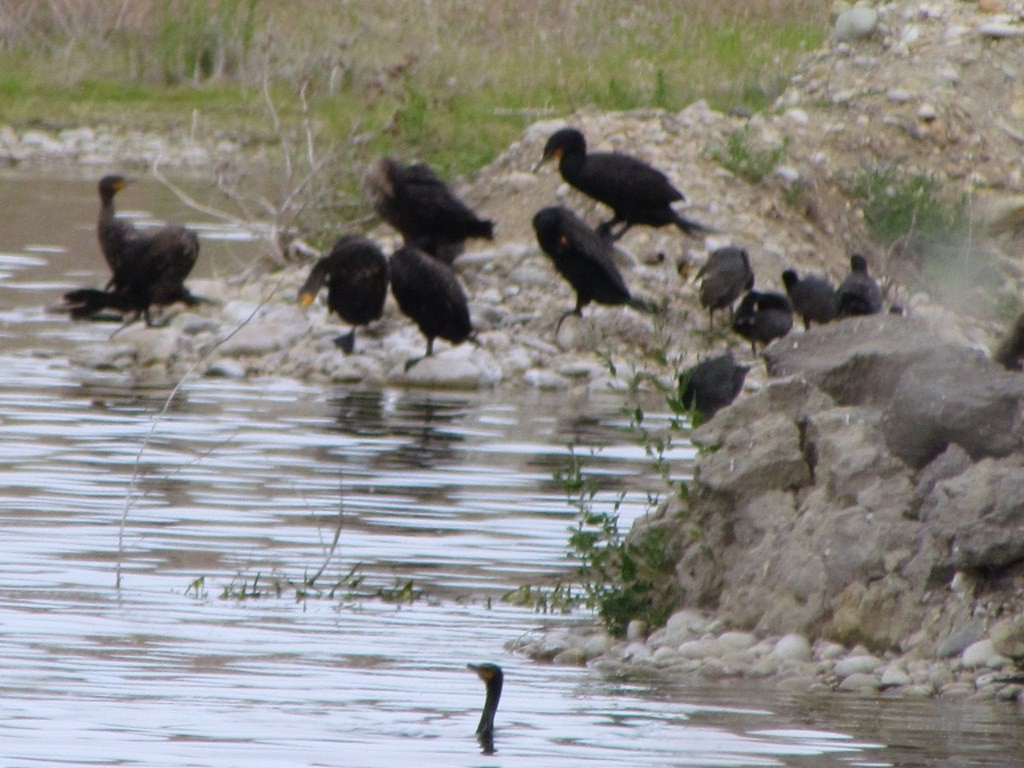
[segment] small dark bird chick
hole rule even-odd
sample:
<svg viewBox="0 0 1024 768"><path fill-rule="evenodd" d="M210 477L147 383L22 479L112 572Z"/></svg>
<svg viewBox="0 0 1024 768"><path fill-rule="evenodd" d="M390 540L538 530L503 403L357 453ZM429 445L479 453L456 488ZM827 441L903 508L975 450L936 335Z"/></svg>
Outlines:
<svg viewBox="0 0 1024 768"><path fill-rule="evenodd" d="M476 735L486 754L493 754L494 718L501 696L503 684L503 671L498 665L491 663L484 663L480 664L468 664L467 668L475 672L486 685L486 695L485 702L479 723L476 730Z"/></svg>
<svg viewBox="0 0 1024 768"><path fill-rule="evenodd" d="M718 248L710 254L706 262L696 276L701 279L699 291L700 303L709 310L709 324L713 327L714 310L728 308L732 314L732 305L739 296L754 287L754 276L747 251L733 246Z"/></svg>
<svg viewBox="0 0 1024 768"><path fill-rule="evenodd" d="M613 218L598 227L597 232L603 237L618 239L631 227L638 224L658 227L673 224L690 236L712 231L703 225L685 218L673 209L671 204L685 199L662 172L632 156L615 152L588 152L584 135L574 128L564 128L550 136L544 148L542 158L535 169L551 158L558 159L560 175L569 184L590 197L610 207L613 211ZM613 226L624 223L619 232L612 233Z"/></svg>
<svg viewBox="0 0 1024 768"><path fill-rule="evenodd" d="M878 284L868 273L868 267L866 259L861 254L855 254L850 257L851 272L843 281L837 290L837 316L843 318L852 316L876 314L882 311L882 295Z"/></svg>
<svg viewBox="0 0 1024 768"><path fill-rule="evenodd" d="M817 275L807 275L801 278L795 270L790 269L782 272L782 279L794 310L803 320L805 329L809 329L812 322L819 324L829 323L835 318L838 306L836 289L827 278Z"/></svg>
<svg viewBox="0 0 1024 768"><path fill-rule="evenodd" d="M116 219L113 201L114 195L128 183L122 176L110 175L102 178L98 186L101 205L97 226L98 240L112 274L104 290L85 288L66 293L64 299L71 316L77 319L93 317L106 308L134 316L129 322L143 316L148 326L154 326L150 313L151 307L181 302L191 306L208 301L190 293L183 283L194 265L199 253L199 238L194 232L178 225L167 225L154 231L139 231L131 223Z"/></svg>
<svg viewBox="0 0 1024 768"><path fill-rule="evenodd" d="M426 356L432 356L434 339L439 337L456 344L472 338L472 330L467 299L462 287L451 268L442 262L413 247L405 246L391 255L389 263L391 289L401 311L416 323L427 340ZM413 358L406 363L406 371L423 358Z"/></svg>
<svg viewBox="0 0 1024 768"><path fill-rule="evenodd" d="M709 419L719 410L732 403L741 391L747 374L751 368L736 363L731 352L703 360L680 375L681 402L685 408L692 409L705 419Z"/></svg>
<svg viewBox="0 0 1024 768"><path fill-rule="evenodd" d="M377 245L365 237L346 235L339 239L328 254L317 261L299 292L297 301L306 309L314 300L324 284L328 287L327 302L329 309L353 326L351 332L335 338L335 344L347 354L354 350L356 326L365 325L381 317L388 289L388 266L386 258Z"/></svg>
<svg viewBox="0 0 1024 768"><path fill-rule="evenodd" d="M758 343L765 347L775 339L783 337L791 330L793 322L793 309L785 294L772 291L750 291L742 300L736 312L732 327L735 332L751 342L752 351L756 356Z"/></svg>
<svg viewBox="0 0 1024 768"><path fill-rule="evenodd" d="M556 332L566 317L574 314L581 317L583 307L592 301L607 305L627 304L643 311L652 311L647 302L632 297L615 263L609 243L590 228L571 211L563 207L554 206L542 209L534 215L533 224L538 242L543 251L552 261L556 269L576 291L576 306L561 315L556 328Z"/></svg>
<svg viewBox="0 0 1024 768"><path fill-rule="evenodd" d="M363 186L376 212L402 235L405 245L415 247L449 264L462 250L465 240L472 238L493 239L493 221L479 218L463 201L458 198L430 167L422 163L403 165L386 156L370 166L363 178Z"/></svg>
<svg viewBox="0 0 1024 768"><path fill-rule="evenodd" d="M1024 370L1024 320L1024 312L1018 316L1009 330L998 346L994 354L994 360L1008 370Z"/></svg>

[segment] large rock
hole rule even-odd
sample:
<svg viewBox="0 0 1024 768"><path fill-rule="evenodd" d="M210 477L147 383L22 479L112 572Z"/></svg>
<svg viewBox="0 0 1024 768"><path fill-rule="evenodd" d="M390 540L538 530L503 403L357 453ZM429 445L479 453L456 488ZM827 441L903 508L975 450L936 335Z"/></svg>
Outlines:
<svg viewBox="0 0 1024 768"><path fill-rule="evenodd" d="M835 400L839 405L882 404L889 402L907 368L922 360L943 359L954 365L964 359L977 360L977 353L963 345L944 340L930 325L911 318L887 314L852 318L814 328L803 334L792 334L770 346L765 352L769 373L773 376L800 374Z"/></svg>
<svg viewBox="0 0 1024 768"><path fill-rule="evenodd" d="M958 354L952 361L942 357L923 360L908 369L902 374L884 418L885 439L891 451L912 467L921 468L941 454L952 444L961 446L973 460L1004 456L1024 449L1024 429L1021 424L1024 413L1024 376L1003 369L983 359L966 360Z"/></svg>

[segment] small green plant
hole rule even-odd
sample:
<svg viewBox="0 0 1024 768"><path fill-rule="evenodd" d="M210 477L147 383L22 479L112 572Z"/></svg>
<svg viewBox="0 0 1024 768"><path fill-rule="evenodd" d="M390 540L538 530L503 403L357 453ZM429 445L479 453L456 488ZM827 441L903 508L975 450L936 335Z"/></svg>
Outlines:
<svg viewBox="0 0 1024 768"><path fill-rule="evenodd" d="M727 170L753 184L759 183L778 166L788 150L788 137L779 144L767 149L756 147L751 139L749 126L745 126L729 134L725 147L711 151L711 157Z"/></svg>
<svg viewBox="0 0 1024 768"><path fill-rule="evenodd" d="M872 236L887 248L899 238L914 234L928 238L945 239L951 234L965 231L967 224L966 206L963 198L954 201L943 197L938 179L931 174L915 173L908 176L891 167L877 167L863 170L854 182L854 192L862 199L865 220Z"/></svg>
<svg viewBox="0 0 1024 768"><path fill-rule="evenodd" d="M310 599L335 599L339 597L346 599L359 596L358 591L363 581L363 576L358 572L362 564L356 564L346 573L333 582L325 585L319 583L320 572L297 579L276 571L265 574L258 572L253 576L238 574L222 588L221 599L232 600L247 600L291 596L297 601L304 601ZM204 584L205 580L201 577L192 583L190 590L199 582Z"/></svg>
<svg viewBox="0 0 1024 768"><path fill-rule="evenodd" d="M576 573L580 586L582 604L598 613L609 632L621 636L632 619L643 619L654 625L663 624L673 607L657 599L657 582L666 576L671 567L667 553L666 539L661 531L645 537L639 544L630 543L619 529L619 511L623 498L620 494L607 510L599 509L596 499L598 489L593 476L586 472L583 461L570 445L570 454L563 468L556 472L556 479L562 483L569 501L578 510L577 523L570 530L569 546L571 556L578 560Z"/></svg>

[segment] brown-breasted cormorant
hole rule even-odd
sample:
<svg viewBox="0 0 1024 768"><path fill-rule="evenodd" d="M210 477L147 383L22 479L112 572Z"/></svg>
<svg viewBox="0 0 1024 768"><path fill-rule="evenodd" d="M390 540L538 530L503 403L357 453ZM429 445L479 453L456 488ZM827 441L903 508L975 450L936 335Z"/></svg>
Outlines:
<svg viewBox="0 0 1024 768"><path fill-rule="evenodd" d="M562 314L556 327L556 332L566 317L574 314L581 317L582 308L592 301L607 305L627 304L643 311L651 311L651 307L642 300L633 298L614 262L610 244L587 225L570 210L558 205L538 210L532 221L538 242L543 251L552 261L556 269L570 284L576 292L576 306Z"/></svg>
<svg viewBox="0 0 1024 768"><path fill-rule="evenodd" d="M131 223L116 219L113 201L114 195L128 183L122 176L110 175L102 178L98 186L101 204L97 228L98 241L113 274L104 290L85 288L68 292L63 296L73 318L88 318L106 309L134 315L129 322L143 316L148 326L154 325L150 313L150 307L182 302L192 307L207 300L192 295L184 285L184 281L191 271L199 254L199 238L194 232L178 225L167 225L155 231L139 231Z"/></svg>
<svg viewBox="0 0 1024 768"><path fill-rule="evenodd" d="M701 304L709 310L709 324L712 328L714 311L728 307L732 315L733 302L745 291L751 290L754 285L754 275L747 250L734 246L727 246L714 250L696 275L700 279L699 296Z"/></svg>
<svg viewBox="0 0 1024 768"><path fill-rule="evenodd" d="M805 330L811 328L811 323L826 324L835 319L838 307L838 299L835 287L826 277L819 275L806 275L800 278L795 270L789 269L782 272L782 279L795 313L801 316Z"/></svg>
<svg viewBox="0 0 1024 768"><path fill-rule="evenodd" d="M544 148L542 158L537 167L552 158L558 159L560 175L569 184L590 197L603 203L613 209L613 218L597 227L598 234L615 240L619 238L631 227L637 224L658 227L673 224L689 235L712 231L705 226L684 217L672 208L671 203L685 199L662 172L633 156L616 152L588 152L584 136L578 129L564 128L550 136ZM613 227L621 222L623 226L616 232L612 232Z"/></svg>
<svg viewBox="0 0 1024 768"><path fill-rule="evenodd" d="M376 212L402 235L405 245L416 247L432 256L450 264L461 251L465 240L472 238L493 239L493 221L479 218L425 163L403 165L391 158L383 157L370 166L363 177L363 186Z"/></svg>
<svg viewBox="0 0 1024 768"><path fill-rule="evenodd" d="M869 275L867 261L861 254L854 254L850 257L851 271L837 289L837 316L841 318L854 316L875 314L881 312L883 304L881 291L877 282Z"/></svg>
<svg viewBox="0 0 1024 768"><path fill-rule="evenodd" d="M457 344L472 338L472 328L466 295L456 276L449 266L414 247L405 246L393 253L389 262L391 289L401 311L416 323L427 340L426 356L432 356L434 339L439 337ZM406 363L406 370L423 358L413 358Z"/></svg>
<svg viewBox="0 0 1024 768"><path fill-rule="evenodd" d="M356 326L365 325L381 317L389 284L387 259L378 246L368 238L354 235L344 235L336 242L329 253L317 261L299 292L298 300L303 309L309 306L325 283L328 289L327 302L329 309L353 326L350 332L335 339L335 344L347 354L354 350Z"/></svg>
<svg viewBox="0 0 1024 768"><path fill-rule="evenodd" d="M501 696L503 684L503 672L500 666L492 663L483 663L479 664L468 664L467 668L475 672L486 685L486 697L480 720L476 730L477 737L486 754L492 754L494 750L494 718Z"/></svg>

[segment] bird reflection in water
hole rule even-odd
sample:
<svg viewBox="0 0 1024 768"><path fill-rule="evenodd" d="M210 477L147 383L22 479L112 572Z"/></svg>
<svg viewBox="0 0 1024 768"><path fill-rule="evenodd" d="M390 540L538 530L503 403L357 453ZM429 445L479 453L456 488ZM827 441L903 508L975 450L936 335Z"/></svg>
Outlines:
<svg viewBox="0 0 1024 768"><path fill-rule="evenodd" d="M476 736L481 748L482 754L493 755L497 751L494 745L494 717L501 695L503 683L503 671L498 665L491 663L467 664L468 669L473 670L486 685L486 697L480 720L476 730Z"/></svg>

